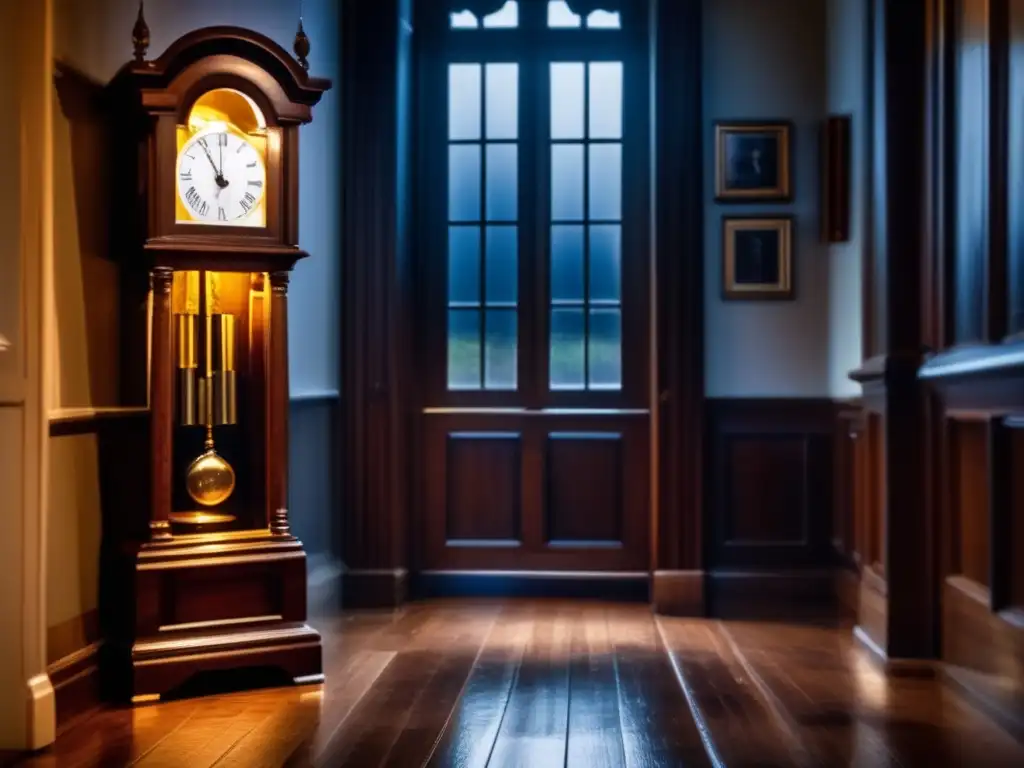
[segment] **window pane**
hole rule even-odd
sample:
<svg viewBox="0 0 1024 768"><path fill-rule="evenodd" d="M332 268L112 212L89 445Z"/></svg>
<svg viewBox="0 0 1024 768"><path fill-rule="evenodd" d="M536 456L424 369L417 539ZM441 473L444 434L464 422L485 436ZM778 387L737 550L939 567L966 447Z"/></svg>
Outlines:
<svg viewBox="0 0 1024 768"><path fill-rule="evenodd" d="M513 144L495 144L487 146L486 154L487 166L487 191L486 214L488 220L513 221L517 218L517 198L518 194L517 173L517 146Z"/></svg>
<svg viewBox="0 0 1024 768"><path fill-rule="evenodd" d="M590 229L590 299L597 301L621 301L621 225L592 225Z"/></svg>
<svg viewBox="0 0 1024 768"><path fill-rule="evenodd" d="M553 220L582 220L584 212L583 189L583 146L579 144L552 146L551 179L551 214Z"/></svg>
<svg viewBox="0 0 1024 768"><path fill-rule="evenodd" d="M480 217L480 147L475 145L451 145L449 149L449 217L451 221L477 221Z"/></svg>
<svg viewBox="0 0 1024 768"><path fill-rule="evenodd" d="M621 28L620 12L610 12L600 9L591 12L587 18L587 29L617 29Z"/></svg>
<svg viewBox="0 0 1024 768"><path fill-rule="evenodd" d="M621 311L617 309L593 309L590 315L589 342L589 383L591 389L621 389L622 368L621 357L622 332L621 327Z"/></svg>
<svg viewBox="0 0 1024 768"><path fill-rule="evenodd" d="M582 139L584 128L584 64L578 63L552 63L550 88L551 100L551 139Z"/></svg>
<svg viewBox="0 0 1024 768"><path fill-rule="evenodd" d="M449 68L449 138L453 140L480 139L481 105L481 68L479 64L451 64Z"/></svg>
<svg viewBox="0 0 1024 768"><path fill-rule="evenodd" d="M486 317L485 383L487 389L515 390L517 382L517 312L511 309L487 310Z"/></svg>
<svg viewBox="0 0 1024 768"><path fill-rule="evenodd" d="M551 323L550 368L550 384L552 389L582 389L584 385L584 324L583 310L579 308L557 308L552 310Z"/></svg>
<svg viewBox="0 0 1024 768"><path fill-rule="evenodd" d="M476 16L471 12L467 10L458 12L450 13L450 26L454 29L476 29L479 25Z"/></svg>
<svg viewBox="0 0 1024 768"><path fill-rule="evenodd" d="M488 303L515 303L517 299L518 276L517 228L513 226L486 227L486 299Z"/></svg>
<svg viewBox="0 0 1024 768"><path fill-rule="evenodd" d="M476 227L449 227L449 262L448 266L449 288L448 301L455 303L480 303L480 230Z"/></svg>
<svg viewBox="0 0 1024 768"><path fill-rule="evenodd" d="M594 144L589 147L590 152L589 199L589 219L621 219L621 186L622 182L621 155L621 146L617 144Z"/></svg>
<svg viewBox="0 0 1024 768"><path fill-rule="evenodd" d="M488 139L516 139L518 130L518 64L487 64L486 69L486 133Z"/></svg>
<svg viewBox="0 0 1024 768"><path fill-rule="evenodd" d="M551 300L556 301L582 301L584 297L583 254L583 227L578 225L556 225L551 227Z"/></svg>
<svg viewBox="0 0 1024 768"><path fill-rule="evenodd" d="M590 64L589 113L589 138L604 139L621 139L622 133L623 69L621 62L596 62Z"/></svg>
<svg viewBox="0 0 1024 768"><path fill-rule="evenodd" d="M514 28L518 26L518 3L514 0L508 0L502 8L484 17L483 24L484 28Z"/></svg>
<svg viewBox="0 0 1024 768"><path fill-rule="evenodd" d="M479 389L481 385L480 356L480 312L476 310L449 310L448 353L448 389Z"/></svg>
<svg viewBox="0 0 1024 768"><path fill-rule="evenodd" d="M549 28L579 28L581 25L581 17L573 12L569 7L566 0L549 0L547 12L547 23Z"/></svg>

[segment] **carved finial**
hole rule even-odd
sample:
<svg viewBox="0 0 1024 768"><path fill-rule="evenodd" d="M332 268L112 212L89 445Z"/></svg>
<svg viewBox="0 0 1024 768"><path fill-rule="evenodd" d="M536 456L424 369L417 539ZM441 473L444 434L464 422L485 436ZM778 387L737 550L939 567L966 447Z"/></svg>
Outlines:
<svg viewBox="0 0 1024 768"><path fill-rule="evenodd" d="M144 0L140 0L138 13L132 34L132 39L134 47L134 55L136 63L143 63L147 54L150 43L150 31L144 16Z"/></svg>
<svg viewBox="0 0 1024 768"><path fill-rule="evenodd" d="M311 49L310 41L304 30L301 15L294 42L293 48L299 64L305 71L309 71L309 64L307 58Z"/></svg>

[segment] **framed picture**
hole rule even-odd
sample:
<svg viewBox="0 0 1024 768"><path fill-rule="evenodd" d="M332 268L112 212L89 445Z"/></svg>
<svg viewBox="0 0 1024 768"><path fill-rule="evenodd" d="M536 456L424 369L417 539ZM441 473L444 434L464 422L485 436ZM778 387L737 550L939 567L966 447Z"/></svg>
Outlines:
<svg viewBox="0 0 1024 768"><path fill-rule="evenodd" d="M792 128L789 122L719 122L715 124L715 158L716 200L721 202L768 201L786 201L792 199L791 174L791 152Z"/></svg>
<svg viewBox="0 0 1024 768"><path fill-rule="evenodd" d="M792 219L788 217L723 217L723 297L728 300L790 300L794 298L792 259Z"/></svg>
<svg viewBox="0 0 1024 768"><path fill-rule="evenodd" d="M829 116L823 125L822 146L822 218L821 227L822 239L827 243L845 242L850 238L850 158L851 120L849 116Z"/></svg>

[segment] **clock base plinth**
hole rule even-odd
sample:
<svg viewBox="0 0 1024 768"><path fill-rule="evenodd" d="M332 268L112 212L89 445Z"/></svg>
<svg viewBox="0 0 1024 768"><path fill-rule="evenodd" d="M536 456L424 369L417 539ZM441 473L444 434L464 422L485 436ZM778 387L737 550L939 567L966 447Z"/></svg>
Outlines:
<svg viewBox="0 0 1024 768"><path fill-rule="evenodd" d="M115 643L118 698L142 704L175 694L189 695L193 684L212 680L212 685L199 691L214 693L222 676L230 676L230 690L265 687L269 684L309 684L323 680L321 635L306 623L306 558L300 541L290 536L276 536L267 530L186 535L142 544L132 559L135 614L133 627Z"/></svg>

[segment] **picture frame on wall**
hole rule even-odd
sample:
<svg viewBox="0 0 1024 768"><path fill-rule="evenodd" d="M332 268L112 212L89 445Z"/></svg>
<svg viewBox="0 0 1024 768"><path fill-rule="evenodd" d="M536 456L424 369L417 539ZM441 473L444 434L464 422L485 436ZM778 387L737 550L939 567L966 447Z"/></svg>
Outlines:
<svg viewBox="0 0 1024 768"><path fill-rule="evenodd" d="M793 272L793 218L788 216L746 216L742 217L722 217L722 250L723 298L727 300L769 300L784 301L795 299Z"/></svg>
<svg viewBox="0 0 1024 768"><path fill-rule="evenodd" d="M716 200L720 202L782 202L791 200L793 195L792 182L791 153L793 130L790 121L720 121L715 123L715 158Z"/></svg>
<svg viewBox="0 0 1024 768"><path fill-rule="evenodd" d="M822 205L821 238L826 243L836 243L848 241L850 237L850 186L851 118L847 115L831 115L825 120L822 130Z"/></svg>

